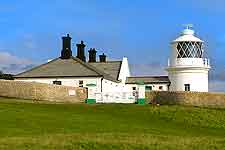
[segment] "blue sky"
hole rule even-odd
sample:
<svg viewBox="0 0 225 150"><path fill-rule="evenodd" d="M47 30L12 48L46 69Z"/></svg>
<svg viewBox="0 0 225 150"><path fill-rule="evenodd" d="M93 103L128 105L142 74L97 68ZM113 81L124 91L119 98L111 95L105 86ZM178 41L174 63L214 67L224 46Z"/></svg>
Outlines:
<svg viewBox="0 0 225 150"><path fill-rule="evenodd" d="M183 28L183 24L192 23L197 34L200 37L206 42L206 51L210 59L213 68L210 73L210 88L215 91L225 91L225 0L159 0L155 1L151 0L109 0L105 1L101 0L31 0L11 0L9 1L0 1L0 69L6 72L16 73L26 69L34 65L42 63L49 59L54 58L59 56L61 48L61 36L70 33L73 39L74 44L83 39L87 45L87 49L91 47L95 47L99 53L105 52L111 59L120 59L124 56L128 57L129 62L131 65L133 75L154 75L165 74L164 69L167 65L167 61L170 51L170 42L177 37ZM76 55L76 49L74 45L73 50L74 55Z"/></svg>

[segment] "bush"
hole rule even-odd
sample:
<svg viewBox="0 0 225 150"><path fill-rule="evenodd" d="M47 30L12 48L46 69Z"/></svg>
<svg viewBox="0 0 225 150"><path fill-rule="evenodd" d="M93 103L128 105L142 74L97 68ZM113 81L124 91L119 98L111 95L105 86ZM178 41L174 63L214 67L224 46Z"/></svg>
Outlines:
<svg viewBox="0 0 225 150"><path fill-rule="evenodd" d="M12 74L2 74L1 70L0 72L0 79L10 80L14 80L14 78Z"/></svg>

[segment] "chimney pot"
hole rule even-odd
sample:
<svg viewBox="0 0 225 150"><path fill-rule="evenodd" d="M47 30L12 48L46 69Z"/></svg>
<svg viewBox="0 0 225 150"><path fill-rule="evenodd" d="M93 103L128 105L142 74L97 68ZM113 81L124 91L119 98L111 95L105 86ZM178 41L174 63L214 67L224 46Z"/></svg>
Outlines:
<svg viewBox="0 0 225 150"><path fill-rule="evenodd" d="M86 62L85 51L85 46L86 46L82 40L80 44L76 44L77 46L77 58L78 58L83 61Z"/></svg>
<svg viewBox="0 0 225 150"><path fill-rule="evenodd" d="M89 54L89 62L96 62L96 56L97 50L96 52L95 48L90 48L89 52L88 50Z"/></svg>
<svg viewBox="0 0 225 150"><path fill-rule="evenodd" d="M106 62L106 55L104 53L101 55L99 55L100 62Z"/></svg>

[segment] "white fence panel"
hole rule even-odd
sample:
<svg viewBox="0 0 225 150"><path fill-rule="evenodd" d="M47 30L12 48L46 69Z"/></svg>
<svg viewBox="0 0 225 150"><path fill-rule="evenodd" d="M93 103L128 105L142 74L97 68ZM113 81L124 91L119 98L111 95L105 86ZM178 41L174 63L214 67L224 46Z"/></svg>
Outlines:
<svg viewBox="0 0 225 150"><path fill-rule="evenodd" d="M112 92L114 93L110 92L103 92L101 93L95 93L96 97L96 103L135 103L137 98L136 94L131 92Z"/></svg>

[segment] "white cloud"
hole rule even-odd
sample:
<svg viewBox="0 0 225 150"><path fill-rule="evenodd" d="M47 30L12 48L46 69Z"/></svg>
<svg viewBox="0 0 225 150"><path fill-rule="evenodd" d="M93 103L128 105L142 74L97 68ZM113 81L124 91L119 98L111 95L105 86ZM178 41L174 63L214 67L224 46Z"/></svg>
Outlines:
<svg viewBox="0 0 225 150"><path fill-rule="evenodd" d="M225 93L225 81L210 81L209 84L209 91L214 92L220 92Z"/></svg>
<svg viewBox="0 0 225 150"><path fill-rule="evenodd" d="M160 63L154 62L150 64L130 64L130 68L132 76L146 76L150 75L148 76L163 75L167 75L167 72L165 70L165 66L161 65Z"/></svg>
<svg viewBox="0 0 225 150"><path fill-rule="evenodd" d="M34 65L38 63L36 63L31 60L25 58L21 58L17 56L15 56L11 54L8 52L0 52L0 70L4 72L2 73L7 73L16 74L20 72L24 71L34 66Z"/></svg>
<svg viewBox="0 0 225 150"><path fill-rule="evenodd" d="M21 58L18 57L11 54L7 52L0 52L0 64L27 64L32 62L32 61L27 59Z"/></svg>

